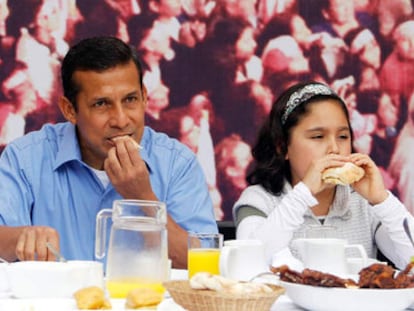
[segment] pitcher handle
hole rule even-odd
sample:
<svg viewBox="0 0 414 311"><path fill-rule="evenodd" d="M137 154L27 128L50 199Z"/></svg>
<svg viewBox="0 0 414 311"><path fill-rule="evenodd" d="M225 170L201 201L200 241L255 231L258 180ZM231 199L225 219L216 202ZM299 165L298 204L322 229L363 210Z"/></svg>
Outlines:
<svg viewBox="0 0 414 311"><path fill-rule="evenodd" d="M366 266L368 261L368 257L365 249L362 245L358 244L348 244L350 245L345 245L345 248L348 249L356 249L359 253L361 257L363 262L363 266L365 267Z"/></svg>
<svg viewBox="0 0 414 311"><path fill-rule="evenodd" d="M97 259L101 259L105 257L106 253L106 248L107 226L107 222L108 218L112 217L112 209L103 209L98 212L98 213L96 217L96 229L95 252L95 256Z"/></svg>

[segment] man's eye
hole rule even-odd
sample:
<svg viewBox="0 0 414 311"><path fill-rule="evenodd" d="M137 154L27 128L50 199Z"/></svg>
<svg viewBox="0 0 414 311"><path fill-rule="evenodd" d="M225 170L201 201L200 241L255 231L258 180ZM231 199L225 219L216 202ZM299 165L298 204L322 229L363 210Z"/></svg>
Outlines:
<svg viewBox="0 0 414 311"><path fill-rule="evenodd" d="M138 101L138 97L136 96L129 96L124 100L128 103L134 102Z"/></svg>
<svg viewBox="0 0 414 311"><path fill-rule="evenodd" d="M99 100L101 101L97 101L93 103L93 107L101 107L105 105L106 105L107 102L103 100Z"/></svg>
<svg viewBox="0 0 414 311"><path fill-rule="evenodd" d="M315 139L320 139L324 137L321 135L315 135L310 138Z"/></svg>

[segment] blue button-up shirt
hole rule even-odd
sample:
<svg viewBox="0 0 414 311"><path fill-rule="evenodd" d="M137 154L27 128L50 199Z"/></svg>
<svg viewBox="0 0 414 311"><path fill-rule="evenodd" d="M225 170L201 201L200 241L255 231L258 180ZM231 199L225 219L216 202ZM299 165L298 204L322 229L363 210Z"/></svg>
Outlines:
<svg viewBox="0 0 414 311"><path fill-rule="evenodd" d="M0 159L0 225L15 226L36 225L51 226L59 232L62 253L67 259L94 260L95 226L96 214L102 209L112 207L112 201L122 198L113 187L111 183L105 188L91 169L82 160L75 127L70 123L60 123L55 125L46 125L39 131L32 132L10 143L3 152ZM212 205L203 173L194 154L184 145L162 133L158 133L147 127L140 143L144 148L139 152L149 168L151 185L159 200L166 203L168 213L185 231L204 232L218 232Z"/></svg>

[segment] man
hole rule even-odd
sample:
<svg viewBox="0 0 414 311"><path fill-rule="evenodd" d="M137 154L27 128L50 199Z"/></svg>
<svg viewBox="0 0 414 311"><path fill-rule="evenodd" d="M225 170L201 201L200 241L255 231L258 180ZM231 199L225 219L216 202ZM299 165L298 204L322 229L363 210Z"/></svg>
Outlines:
<svg viewBox="0 0 414 311"><path fill-rule="evenodd" d="M111 207L114 199L132 199L159 200L166 203L168 214L169 257L173 260L173 267L186 267L187 232L218 232L212 207L203 173L193 153L177 141L144 126L144 114L147 103L146 89L142 84L142 70L134 51L119 39L108 37L100 37L83 40L70 49L63 61L61 71L64 94L59 101L59 108L68 122L45 126L39 131L30 133L7 145L0 159L0 256L8 260L54 260L55 258L46 247L46 241L58 248L66 259L94 259L95 218L99 209ZM142 149L138 150L134 141L141 145Z"/></svg>

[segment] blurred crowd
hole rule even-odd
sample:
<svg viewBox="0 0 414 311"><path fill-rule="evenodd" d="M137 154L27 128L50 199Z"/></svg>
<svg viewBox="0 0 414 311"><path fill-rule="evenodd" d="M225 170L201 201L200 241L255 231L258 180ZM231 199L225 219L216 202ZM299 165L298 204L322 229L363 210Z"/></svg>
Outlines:
<svg viewBox="0 0 414 311"><path fill-rule="evenodd" d="M414 147L414 24L413 5L410 0L51 0L0 0L0 146L4 145L27 132L40 128L44 123L62 121L55 99L61 95L58 74L61 60L70 46L83 38L100 35L113 35L136 47L144 68L143 77L148 93L146 124L157 130L164 131L184 143L196 153L204 171L214 204L217 220L232 220L232 206L246 185L246 174L252 161L250 150L264 116L268 114L272 103L282 90L299 81L314 80L327 83L347 101L354 131L354 147L356 151L369 154L382 170L388 188L398 195L410 211L414 214L414 196L410 190L414 188L414 156L409 153Z"/></svg>

